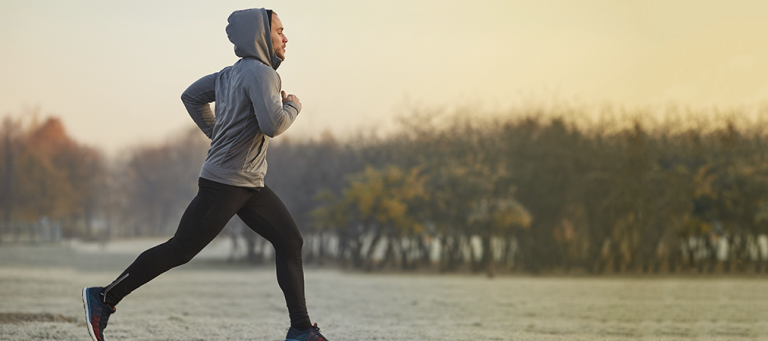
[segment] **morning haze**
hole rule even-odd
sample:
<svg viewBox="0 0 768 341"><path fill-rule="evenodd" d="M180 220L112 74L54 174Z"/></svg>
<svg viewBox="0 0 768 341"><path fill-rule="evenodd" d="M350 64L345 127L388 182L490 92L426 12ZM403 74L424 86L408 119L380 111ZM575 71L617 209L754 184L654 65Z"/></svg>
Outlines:
<svg viewBox="0 0 768 341"><path fill-rule="evenodd" d="M0 114L22 116L38 106L44 115L58 115L78 141L98 146L111 154L122 148L149 141L162 141L168 134L193 126L179 99L180 93L199 75L217 71L237 60L223 30L232 9L259 6L278 8L287 26L289 62L280 68L284 89L301 96L305 109L287 136L316 137L326 129L338 136L350 136L364 129L392 130L392 118L405 106L447 107L470 104L495 110L509 108L527 100L573 100L585 103L610 103L632 107L671 102L696 107L714 105L725 107L761 104L768 93L768 44L763 34L768 28L762 17L768 5L760 1L583 1L552 0L546 1L453 1L325 2L229 1L206 3L136 1L127 3L35 1L5 1L0 4L0 43L3 51L0 66Z"/></svg>
<svg viewBox="0 0 768 341"><path fill-rule="evenodd" d="M292 244L292 262L306 264L308 306L330 340L723 340L754 340L768 337L768 298L762 281L768 271L768 49L765 1L597 0L477 1L126 1L0 1L0 284L0 339L82 340L84 333L79 288L108 281L150 246L182 240L197 213L223 224L192 237L217 237L196 256L191 247L175 260L191 263L132 293L107 331L108 340L277 339L284 333L286 311L280 287L281 245ZM253 190L209 182L199 171L211 143L208 124L195 125L179 97L192 82L238 61L224 30L231 11L253 7L275 8L287 35L287 58L279 70L284 91L300 96L302 109L292 126L270 146L242 143L269 160L268 189ZM289 212L290 243L277 242L263 225L213 218L195 202L210 200L213 208L227 206L230 190L256 196L277 193ZM132 270L107 289L102 306L97 286L83 291L90 334L103 332L106 320L109 298L143 274ZM187 93L184 100L206 121L207 111ZM163 263L151 251L141 262ZM191 89L211 89L211 77ZM262 172L267 163L247 162Z"/></svg>

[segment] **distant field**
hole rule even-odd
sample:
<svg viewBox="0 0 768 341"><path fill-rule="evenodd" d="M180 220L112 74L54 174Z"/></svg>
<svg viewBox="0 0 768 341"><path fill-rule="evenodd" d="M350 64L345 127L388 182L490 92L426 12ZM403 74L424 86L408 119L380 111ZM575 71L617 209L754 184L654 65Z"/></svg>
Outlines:
<svg viewBox="0 0 768 341"><path fill-rule="evenodd" d="M365 274L310 268L306 273L309 314L331 341L385 340L768 340L768 278L654 278L503 277L490 279L481 276L408 274L402 275ZM222 246L214 245L192 263L165 274L125 299L119 306L105 333L108 340L281 340L288 325L287 312L271 266L255 268L215 261L226 255ZM11 323L0 318L0 340L89 340L83 321L80 291L82 287L107 284L145 247L157 241L115 243L102 250L96 245L70 244L60 247L0 246L0 316L12 313L57 316L49 322Z"/></svg>

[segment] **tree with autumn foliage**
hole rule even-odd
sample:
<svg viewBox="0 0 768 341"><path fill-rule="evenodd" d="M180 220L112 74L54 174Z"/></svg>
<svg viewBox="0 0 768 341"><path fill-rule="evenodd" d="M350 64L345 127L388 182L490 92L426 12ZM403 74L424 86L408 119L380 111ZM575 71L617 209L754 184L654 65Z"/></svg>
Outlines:
<svg viewBox="0 0 768 341"><path fill-rule="evenodd" d="M373 265L373 254L382 241L385 248L383 261L378 266L397 265L404 269L411 267L411 255L415 248L425 248L421 238L424 231L423 225L415 217L414 202L428 198L424 188L425 179L416 168L406 172L395 166L380 170L368 166L363 172L351 175L348 187L343 190L343 197L337 198L329 192L324 192L318 197L328 202L326 206L319 207L313 212L319 226L337 226L341 237L340 246L351 255L353 266L371 269Z"/></svg>
<svg viewBox="0 0 768 341"><path fill-rule="evenodd" d="M40 122L34 121L25 127L20 121L6 118L0 131L2 138L0 149L2 164L0 171L3 213L3 221L6 228L15 222L35 222L44 217L64 223L64 235L90 235L93 231L92 223L98 210L98 192L104 177L104 166L101 155L93 148L78 144L67 133L60 119L51 117Z"/></svg>

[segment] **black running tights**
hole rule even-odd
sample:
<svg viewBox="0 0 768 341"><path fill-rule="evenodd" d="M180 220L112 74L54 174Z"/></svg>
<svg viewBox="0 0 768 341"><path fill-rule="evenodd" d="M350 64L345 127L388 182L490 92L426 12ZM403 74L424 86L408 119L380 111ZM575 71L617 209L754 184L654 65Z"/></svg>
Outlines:
<svg viewBox="0 0 768 341"><path fill-rule="evenodd" d="M277 195L269 187L257 188L247 188L231 186L200 178L198 194L189 205L182 217L175 235L168 241L144 252L109 286L104 291L106 304L116 305L124 297L139 287L172 268L187 263L218 235L230 219L237 214L248 227L272 243L275 250L277 279L286 299L292 326L306 328L310 324L306 307L301 253L303 240L296 224L287 209Z"/></svg>

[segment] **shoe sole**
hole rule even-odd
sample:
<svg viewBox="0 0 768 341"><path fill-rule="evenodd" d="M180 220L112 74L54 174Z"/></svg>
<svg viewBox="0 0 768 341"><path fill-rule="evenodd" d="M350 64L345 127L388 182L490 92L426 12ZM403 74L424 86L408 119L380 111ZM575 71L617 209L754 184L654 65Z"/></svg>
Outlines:
<svg viewBox="0 0 768 341"><path fill-rule="evenodd" d="M90 324L91 319L90 312L88 308L88 298L87 293L88 287L87 287L83 289L82 294L83 304L85 312L85 316L86 320L85 320L88 331L90 336L93 341L99 341L94 332L91 323Z"/></svg>

